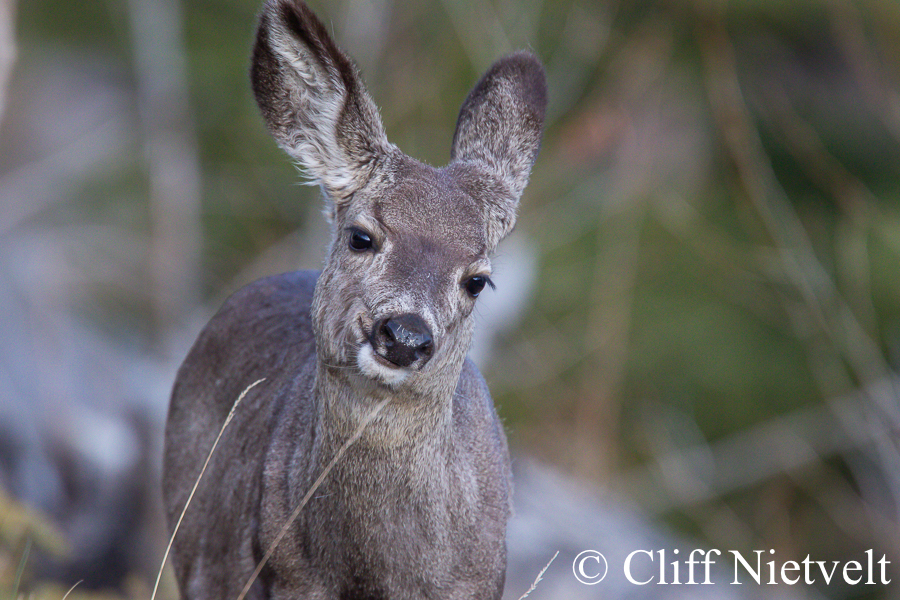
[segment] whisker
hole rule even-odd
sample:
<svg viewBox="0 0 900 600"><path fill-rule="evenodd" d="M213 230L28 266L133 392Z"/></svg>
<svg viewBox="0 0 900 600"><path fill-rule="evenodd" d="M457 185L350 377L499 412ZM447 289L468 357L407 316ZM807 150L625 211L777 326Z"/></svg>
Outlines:
<svg viewBox="0 0 900 600"><path fill-rule="evenodd" d="M335 369L353 370L357 367L350 365L339 365L328 363L323 361L320 363L327 367Z"/></svg>

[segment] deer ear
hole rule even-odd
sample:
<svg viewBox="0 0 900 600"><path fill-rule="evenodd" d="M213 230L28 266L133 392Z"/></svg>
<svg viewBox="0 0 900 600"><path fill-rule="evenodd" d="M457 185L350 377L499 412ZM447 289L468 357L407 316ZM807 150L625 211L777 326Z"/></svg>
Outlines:
<svg viewBox="0 0 900 600"><path fill-rule="evenodd" d="M268 129L278 143L303 169L312 182L320 184L336 205L346 200L368 180L380 156L390 151L391 146L387 140L377 108L365 89L355 65L337 46L311 10L301 0L267 0L260 15L251 68L252 88Z"/></svg>
<svg viewBox="0 0 900 600"><path fill-rule="evenodd" d="M495 193L486 199L496 231L490 236L495 243L513 229L519 199L527 184L531 168L539 151L547 99L547 92L544 71L540 62L532 53L520 51L499 60L493 64L469 94L461 108L451 150L451 157L455 162L468 163L493 180Z"/></svg>

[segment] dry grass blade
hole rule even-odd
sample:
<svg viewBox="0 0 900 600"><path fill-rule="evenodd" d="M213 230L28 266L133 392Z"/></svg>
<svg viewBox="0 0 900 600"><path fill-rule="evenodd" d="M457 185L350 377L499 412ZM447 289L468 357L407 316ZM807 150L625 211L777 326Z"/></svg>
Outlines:
<svg viewBox="0 0 900 600"><path fill-rule="evenodd" d="M66 600L79 584L81 584L83 580L80 580L73 585L71 587L62 598L62 600Z"/></svg>
<svg viewBox="0 0 900 600"><path fill-rule="evenodd" d="M244 600L251 587L283 538L312 496L333 468L346 452L357 440L368 425L380 412L390 400L390 396L378 403L359 425L351 437L344 443L313 484L295 509L265 553L236 600Z"/></svg>
<svg viewBox="0 0 900 600"><path fill-rule="evenodd" d="M544 575L554 561L557 557L560 551L557 551L547 564L538 574L536 578L531 586L518 600L523 600L529 596L536 588L543 578Z"/></svg>
<svg viewBox="0 0 900 600"><path fill-rule="evenodd" d="M257 380L244 389L233 405L220 430L209 452L176 524L171 535L161 563L150 600L155 600L161 579L163 570L175 538L181 525L182 521L202 478L213 455L225 429L232 419L238 406L250 390L266 379L264 378Z"/></svg>
<svg viewBox="0 0 900 600"><path fill-rule="evenodd" d="M21 581L30 553L32 542L30 537L25 540L25 546L18 566L15 574L12 598L17 598L19 589L21 584Z"/></svg>

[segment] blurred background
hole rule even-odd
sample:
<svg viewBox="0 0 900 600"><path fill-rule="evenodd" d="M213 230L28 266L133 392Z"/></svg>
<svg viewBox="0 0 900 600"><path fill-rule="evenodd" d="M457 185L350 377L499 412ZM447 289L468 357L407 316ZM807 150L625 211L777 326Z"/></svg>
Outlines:
<svg viewBox="0 0 900 600"><path fill-rule="evenodd" d="M889 577L900 582L900 3L895 0L416 0L315 0L312 6L359 65L395 144L429 164L446 164L458 107L480 74L505 51L530 47L546 64L551 99L543 148L522 202L517 232L499 248L495 261L497 291L483 295L475 350L517 455L519 518L511 528L508 596L518 599L556 549L563 551L531 598L650 597L676 590L566 587L577 550L662 547L776 550L778 560L863 560L865 549L890 560ZM70 597L148 599L168 535L159 513L158 474L167 397L175 371L201 326L228 294L258 276L320 265L327 236L317 189L306 186L263 128L246 77L258 0L0 0L0 595L61 599L75 582ZM738 589L765 598L900 598L900 585L826 585ZM717 588L708 597L730 598L736 590ZM159 597L177 597L167 577ZM688 587L678 597L702 597Z"/></svg>

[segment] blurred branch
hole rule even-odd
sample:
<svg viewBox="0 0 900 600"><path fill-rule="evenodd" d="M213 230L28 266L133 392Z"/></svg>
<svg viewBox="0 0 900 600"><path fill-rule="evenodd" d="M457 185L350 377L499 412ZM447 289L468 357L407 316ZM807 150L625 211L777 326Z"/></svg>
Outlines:
<svg viewBox="0 0 900 600"><path fill-rule="evenodd" d="M17 49L15 39L15 0L0 0L0 123L2 123L6 105L7 92L17 54Z"/></svg>
<svg viewBox="0 0 900 600"><path fill-rule="evenodd" d="M798 114L784 90L774 85L768 89L763 107L772 121L775 134L782 137L787 149L806 173L812 183L831 196L847 217L841 220L837 234L840 247L836 257L842 280L851 284L853 306L856 314L861 314L863 323L873 324L877 318L871 295L870 267L866 248L868 232L878 211L875 197L863 181L858 178L839 160L831 154L815 128Z"/></svg>
<svg viewBox="0 0 900 600"><path fill-rule="evenodd" d="M763 108L773 123L776 134L782 136L788 150L804 170L814 184L824 192L831 195L848 216L852 218L872 204L875 199L864 183L831 154L814 127L800 116L792 105L787 93L776 85L772 85L767 91Z"/></svg>
<svg viewBox="0 0 900 600"><path fill-rule="evenodd" d="M764 225L778 253L780 271L800 296L809 318L833 342L833 352L845 360L867 402L861 403L865 410L861 415L871 432L881 432L867 448L881 467L892 494L898 521L900 516L900 444L897 433L900 428L900 403L895 388L885 388L882 382L894 382L891 370L878 346L863 328L853 311L840 294L833 280L816 256L811 242L798 217L775 175L743 97L738 77L734 50L723 22L723 14L701 12L700 44L708 94L712 110L737 171L740 183ZM774 436L770 441L775 449L781 443L800 453L796 458L804 460L807 453L802 446L792 445L790 436L780 441ZM820 435L818 442L825 443L830 439L825 428L811 426L808 432ZM753 471L748 466L741 470ZM744 454L744 460L753 454Z"/></svg>
<svg viewBox="0 0 900 600"><path fill-rule="evenodd" d="M887 129L895 138L900 141L900 98L895 85L893 91L886 82L887 76L879 66L879 61L873 49L873 45L867 39L857 3L846 0L826 0L825 5L830 14L833 34L841 46L849 64L854 71L862 93L881 113L882 120Z"/></svg>
<svg viewBox="0 0 900 600"><path fill-rule="evenodd" d="M886 377L890 371L876 345L863 329L852 312L840 296L831 277L819 261L803 226L776 178L743 98L736 70L734 50L719 16L704 20L700 36L707 89L714 116L724 137L725 144L737 169L740 181L751 203L762 220L778 251L781 269L801 296L813 320L837 343L839 351L846 357L860 383L875 381Z"/></svg>
<svg viewBox="0 0 900 600"><path fill-rule="evenodd" d="M72 186L72 181L87 172L101 161L121 154L130 140L128 136L128 124L123 114L112 114L101 123L69 142L54 149L52 153L22 165L0 176L0 204L3 208L0 218L0 233L9 233L26 221L66 197Z"/></svg>
<svg viewBox="0 0 900 600"><path fill-rule="evenodd" d="M885 549L889 549L895 557L900 556L900 524L879 510L880 508L862 493L854 489L852 484L838 470L829 468L825 465L820 465L818 477L805 479L797 482L810 498L814 498L820 507L828 513L833 523L860 543L866 546L873 539Z"/></svg>
<svg viewBox="0 0 900 600"><path fill-rule="evenodd" d="M510 40L493 4L486 0L465 1L457 0L442 0L443 5L453 24L456 32L469 59L475 70L481 71L487 68L496 57L509 52L512 48Z"/></svg>
<svg viewBox="0 0 900 600"><path fill-rule="evenodd" d="M552 91L547 116L547 124L552 126L581 101L590 87L596 83L595 74L597 63L607 50L609 45L613 18L618 9L619 1L611 1L602 3L576 0L571 4L564 20L563 28L557 44L543 58L545 62L549 87Z"/></svg>
<svg viewBox="0 0 900 600"><path fill-rule="evenodd" d="M868 416L872 397L887 396L900 399L900 379L885 379L853 394L828 401L823 406L801 409L750 428L713 443L701 441L680 447L658 455L651 464L623 474L618 483L630 497L639 498L645 509L654 513L662 513L685 506L696 505L757 484L780 474L790 474L804 467L818 464L823 459L857 449L869 449L898 435L897 427L884 422L872 423Z"/></svg>
<svg viewBox="0 0 900 600"><path fill-rule="evenodd" d="M194 132L188 89L185 53L182 41L182 17L180 0L129 0L128 5L134 51L139 100L150 182L150 196L151 240L149 264L158 340L177 327L184 315L198 300L197 284L200 262L201 228L200 223L201 180L197 143Z"/></svg>
<svg viewBox="0 0 900 600"><path fill-rule="evenodd" d="M777 250L782 272L800 295L813 322L834 341L838 353L845 357L858 383L862 386L889 377L890 369L877 345L864 330L851 309L840 295L831 277L816 256L806 231L777 180L743 98L736 70L734 51L721 20L721 14L705 20L700 37L708 93L714 116L724 137L725 143L737 169L740 182L752 205L762 220ZM879 404L884 417L893 423L900 423L900 414L896 402Z"/></svg>
<svg viewBox="0 0 900 600"><path fill-rule="evenodd" d="M641 234L646 214L645 204L636 200L634 205L617 219L615 236L609 236L607 241L598 240L599 248L590 275L591 286L588 293L582 353L587 364L577 399L574 427L575 443L573 454L578 472L593 479L608 478L618 460L620 426L619 419L622 385L625 379L632 321L632 311L639 259ZM600 228L598 238L605 230Z"/></svg>
<svg viewBox="0 0 900 600"><path fill-rule="evenodd" d="M385 45L388 39L388 27L391 17L392 3L388 0L349 0L344 7L344 11L342 43L346 46L347 51L353 56L363 72L371 74L377 72L377 66L383 59Z"/></svg>

